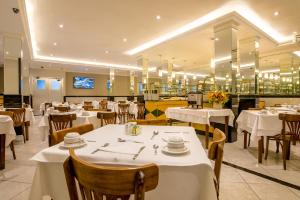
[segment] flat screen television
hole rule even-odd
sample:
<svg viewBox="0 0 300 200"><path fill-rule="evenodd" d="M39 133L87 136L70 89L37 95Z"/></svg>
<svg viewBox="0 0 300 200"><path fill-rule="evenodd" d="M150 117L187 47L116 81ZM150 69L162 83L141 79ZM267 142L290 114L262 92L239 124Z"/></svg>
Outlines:
<svg viewBox="0 0 300 200"><path fill-rule="evenodd" d="M94 78L80 76L76 76L74 77L73 78L73 87L77 89L93 89L95 85L95 81Z"/></svg>

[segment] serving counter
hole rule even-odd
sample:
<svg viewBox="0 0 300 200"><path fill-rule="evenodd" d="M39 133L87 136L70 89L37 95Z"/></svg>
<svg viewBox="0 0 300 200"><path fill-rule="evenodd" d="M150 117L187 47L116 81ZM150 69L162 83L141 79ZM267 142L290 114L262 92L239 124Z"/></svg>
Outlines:
<svg viewBox="0 0 300 200"><path fill-rule="evenodd" d="M188 105L188 102L185 100L159 100L157 101L145 101L145 108L146 112L145 119L149 120L154 119L166 119L165 112L166 109L170 107L184 107Z"/></svg>

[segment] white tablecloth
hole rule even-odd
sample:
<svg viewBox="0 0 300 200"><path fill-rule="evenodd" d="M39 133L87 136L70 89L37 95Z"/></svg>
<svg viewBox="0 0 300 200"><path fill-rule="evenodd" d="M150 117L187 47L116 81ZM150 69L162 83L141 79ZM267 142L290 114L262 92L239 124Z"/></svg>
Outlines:
<svg viewBox="0 0 300 200"><path fill-rule="evenodd" d="M76 126L84 124L89 124L89 123L93 124L93 125L95 129L100 127L101 125L101 120L97 118L97 111L84 111L86 112L90 115L86 116L82 116L82 114L80 113L76 114L77 116L76 120L73 121L73 126ZM40 128L42 136L42 140L44 141L49 133L49 126L48 117L48 113L47 113L43 116L42 116L38 126ZM75 113L77 112L73 112L71 113Z"/></svg>
<svg viewBox="0 0 300 200"><path fill-rule="evenodd" d="M173 108L168 108L165 112L167 118L174 119L186 122L189 122L203 124L210 124L210 120L212 122L225 123L224 118L225 116L229 116L229 123L228 121L229 126L233 126L234 115L231 109L207 109L209 108L201 109L189 109L178 107L171 107Z"/></svg>
<svg viewBox="0 0 300 200"><path fill-rule="evenodd" d="M142 133L137 136L130 136L126 135L124 125L108 125L83 135L84 139L95 140L98 142L89 142L85 147L75 150L77 155L86 160L96 163L128 164L135 165L150 163L156 163L159 167L159 183L157 188L150 192L146 193L146 200L213 200L217 199L213 181L213 172L211 164L193 128L189 127L149 126L142 126ZM40 200L43 195L49 195L56 200L65 200L69 199L63 169L63 163L68 155L68 150L59 149L59 145L48 148L35 155L32 159L38 162L37 169L34 177L29 200ZM143 142L146 147L140 154L136 161L132 159L133 155L128 155L116 153L102 152L98 151L95 155L90 153L108 141L111 145L126 145L129 147L136 144L131 142L121 143L116 142L119 137ZM161 148L166 144L162 139L176 133L165 133L165 131L176 131L188 141L186 144L190 149L190 153L180 156L174 156L166 155L161 152ZM154 155L153 144L159 144L158 154ZM151 140L150 139L154 130L158 130L160 133Z"/></svg>
<svg viewBox="0 0 300 200"><path fill-rule="evenodd" d="M260 114L260 111L250 110L243 110L240 114L236 121L238 124L238 133L240 133L244 130L248 131L251 135L251 139L252 141L256 141L262 136L273 136L279 134L280 134L282 127L282 121L278 119L280 118L278 116L280 112L279 110L277 114L272 114L269 110L267 114Z"/></svg>
<svg viewBox="0 0 300 200"><path fill-rule="evenodd" d="M26 108L25 117L25 121L30 121L30 122L32 125L35 121L34 112L33 114L33 109L31 108Z"/></svg>
<svg viewBox="0 0 300 200"><path fill-rule="evenodd" d="M13 124L13 119L12 121L11 117L3 115L0 115L0 134L6 134L6 138L5 145L8 146L11 142L12 141L16 138L16 135Z"/></svg>

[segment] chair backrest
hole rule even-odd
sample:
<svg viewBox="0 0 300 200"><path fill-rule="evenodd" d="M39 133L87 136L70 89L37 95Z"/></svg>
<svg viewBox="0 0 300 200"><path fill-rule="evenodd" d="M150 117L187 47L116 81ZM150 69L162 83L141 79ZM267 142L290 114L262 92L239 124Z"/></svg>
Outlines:
<svg viewBox="0 0 300 200"><path fill-rule="evenodd" d="M70 155L64 163L64 171L70 197L70 200L79 200L75 179L76 181L77 179L80 190L81 196L83 200L103 200L104 198L108 200L115 200L119 199L124 200L128 200L133 193L135 200L144 200L145 192L155 189L158 184L159 171L157 166L154 164L150 164L142 166L133 167L117 166L104 166L92 164L78 158L75 154L73 149L70 149Z"/></svg>
<svg viewBox="0 0 300 200"><path fill-rule="evenodd" d="M4 115L9 116L13 119L14 117L14 113L10 111L0 111L0 115Z"/></svg>
<svg viewBox="0 0 300 200"><path fill-rule="evenodd" d="M54 132L55 131L64 130L62 129L71 128L72 126L72 121L75 120L76 120L76 114L59 114L61 115L55 114L50 114L48 117L49 125L49 129L50 135ZM53 131L53 129L54 127L54 131Z"/></svg>
<svg viewBox="0 0 300 200"><path fill-rule="evenodd" d="M125 101L118 101L119 104L125 104L127 102Z"/></svg>
<svg viewBox="0 0 300 200"><path fill-rule="evenodd" d="M56 106L55 105L54 110L57 110L61 112L69 112L70 111L70 107L68 106Z"/></svg>
<svg viewBox="0 0 300 200"><path fill-rule="evenodd" d="M17 126L21 125L25 123L25 115L26 109L24 108L7 108L6 111L10 111L14 113L13 119L15 126Z"/></svg>
<svg viewBox="0 0 300 200"><path fill-rule="evenodd" d="M116 112L109 112L101 111L97 113L97 119L98 117L101 121L101 127L108 124L116 124L117 115Z"/></svg>
<svg viewBox="0 0 300 200"><path fill-rule="evenodd" d="M61 130L57 131L58 132L53 132L50 136L51 141L50 143L51 147L53 145L55 145L63 141L64 140L64 136L68 133L72 132L76 132L80 134L81 135L83 134L91 131L95 129L94 128L92 124L86 124L82 125L74 127Z"/></svg>
<svg viewBox="0 0 300 200"><path fill-rule="evenodd" d="M284 140L287 135L291 135L292 137L292 139L298 139L299 141L300 135L300 115L298 114L294 114L280 113L279 115L279 119L282 120L282 132L281 130L282 137ZM289 131L286 131L286 126L288 127Z"/></svg>
<svg viewBox="0 0 300 200"><path fill-rule="evenodd" d="M224 145L226 138L225 134L220 130L216 128L213 133L213 137L212 141L210 141L208 149L208 158L215 161L214 171L216 178L219 184L221 166L223 158L223 151Z"/></svg>
<svg viewBox="0 0 300 200"><path fill-rule="evenodd" d="M106 101L108 100L101 100L103 101L99 102L99 107L102 109L107 109L108 102Z"/></svg>
<svg viewBox="0 0 300 200"><path fill-rule="evenodd" d="M88 111L93 110L93 106L91 105L85 105L83 106L84 110Z"/></svg>
<svg viewBox="0 0 300 200"><path fill-rule="evenodd" d="M265 108L265 101L260 101L259 100L258 107L262 109Z"/></svg>
<svg viewBox="0 0 300 200"><path fill-rule="evenodd" d="M248 110L262 110L262 108L248 108Z"/></svg>
<svg viewBox="0 0 300 200"><path fill-rule="evenodd" d="M84 106L92 106L92 102L90 101L84 101Z"/></svg>
<svg viewBox="0 0 300 200"><path fill-rule="evenodd" d="M130 122L135 122L139 125L153 125L164 126L169 125L169 121L167 119L155 120L157 119L149 120L144 120L140 119L142 120L130 120Z"/></svg>
<svg viewBox="0 0 300 200"><path fill-rule="evenodd" d="M143 103L137 103L138 111L137 119L145 119L145 104Z"/></svg>
<svg viewBox="0 0 300 200"><path fill-rule="evenodd" d="M49 107L52 107L52 103L46 103L44 104L45 108L45 112Z"/></svg>
<svg viewBox="0 0 300 200"><path fill-rule="evenodd" d="M129 112L129 104L123 103L119 103L118 106L118 113L121 114L128 114Z"/></svg>

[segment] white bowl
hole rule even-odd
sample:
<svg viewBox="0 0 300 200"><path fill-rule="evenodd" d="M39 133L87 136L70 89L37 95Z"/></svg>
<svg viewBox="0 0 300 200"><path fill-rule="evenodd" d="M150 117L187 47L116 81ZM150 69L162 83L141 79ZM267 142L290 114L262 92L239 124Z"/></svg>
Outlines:
<svg viewBox="0 0 300 200"><path fill-rule="evenodd" d="M64 143L70 144L75 143L83 141L82 140L79 133L75 132L70 132L69 134L68 132L64 138Z"/></svg>
<svg viewBox="0 0 300 200"><path fill-rule="evenodd" d="M172 136L168 138L167 143L167 147L169 148L173 148L180 149L185 147L183 138L178 136Z"/></svg>

